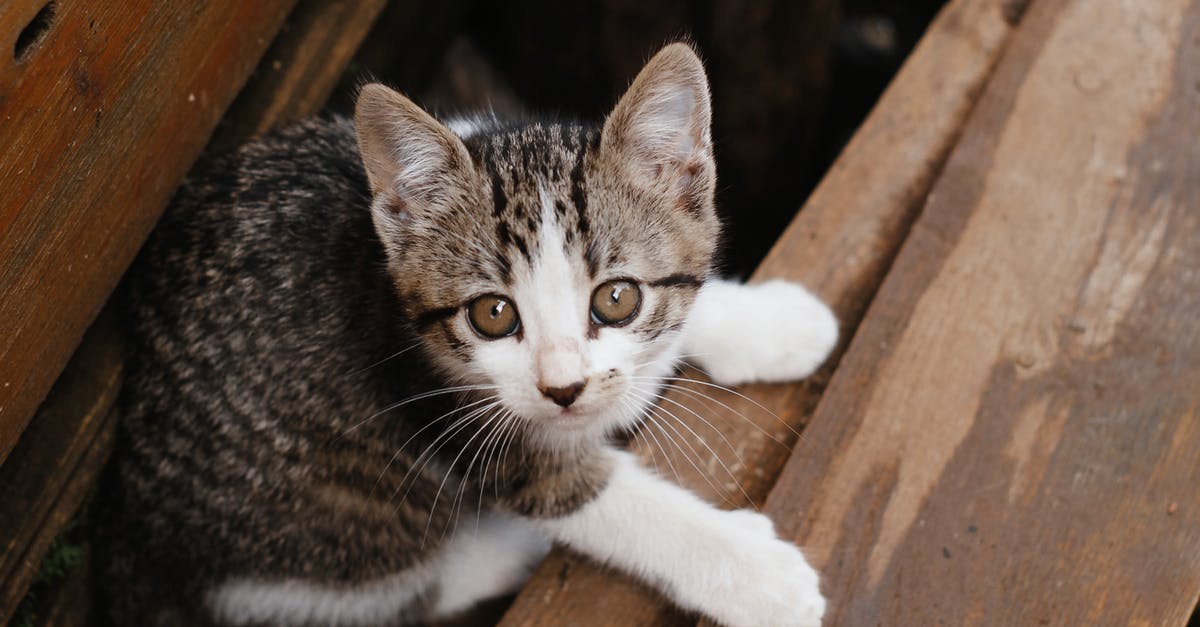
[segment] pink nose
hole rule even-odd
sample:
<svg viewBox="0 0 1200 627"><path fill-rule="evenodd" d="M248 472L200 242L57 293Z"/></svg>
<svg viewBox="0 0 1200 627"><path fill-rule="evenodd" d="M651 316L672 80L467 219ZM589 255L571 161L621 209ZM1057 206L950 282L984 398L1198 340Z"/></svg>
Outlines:
<svg viewBox="0 0 1200 627"><path fill-rule="evenodd" d="M585 382L581 381L564 387L545 387L539 386L539 389L543 395L562 407L569 407L579 397L585 386Z"/></svg>

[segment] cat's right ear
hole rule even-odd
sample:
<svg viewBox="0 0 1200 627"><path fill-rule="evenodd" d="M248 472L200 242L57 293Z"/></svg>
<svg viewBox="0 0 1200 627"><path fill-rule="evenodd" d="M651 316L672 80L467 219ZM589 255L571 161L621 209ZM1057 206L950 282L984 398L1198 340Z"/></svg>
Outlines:
<svg viewBox="0 0 1200 627"><path fill-rule="evenodd" d="M445 203L457 185L465 184L464 178L470 171L471 158L462 142L456 135L409 99L384 85L373 83L363 87L359 93L355 114L355 124L358 144L376 206L402 219L411 215L414 210Z"/></svg>

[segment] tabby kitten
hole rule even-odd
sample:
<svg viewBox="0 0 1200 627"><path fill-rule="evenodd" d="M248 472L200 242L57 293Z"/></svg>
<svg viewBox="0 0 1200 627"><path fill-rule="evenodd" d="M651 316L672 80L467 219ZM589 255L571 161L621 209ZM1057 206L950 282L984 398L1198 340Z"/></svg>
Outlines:
<svg viewBox="0 0 1200 627"><path fill-rule="evenodd" d="M460 120L443 125L407 99L377 83L362 88L353 124L341 119L307 121L250 144L186 182L136 263L127 292L132 335L119 448L101 530L107 609L119 625L392 625L447 616L517 587L554 540L641 578L678 604L729 625L816 625L824 609L817 576L796 547L776 537L769 519L752 511L721 511L646 469L608 437L639 422L680 356L689 356L721 383L796 378L810 373L832 349L838 328L828 309L798 285L777 282L745 287L710 277L717 232L707 79L692 49L677 43L655 55L600 128L567 123Z"/></svg>

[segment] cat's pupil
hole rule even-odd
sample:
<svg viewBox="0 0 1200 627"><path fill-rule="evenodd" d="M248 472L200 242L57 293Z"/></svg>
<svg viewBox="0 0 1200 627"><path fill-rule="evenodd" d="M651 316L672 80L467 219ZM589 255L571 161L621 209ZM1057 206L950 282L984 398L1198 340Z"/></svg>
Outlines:
<svg viewBox="0 0 1200 627"><path fill-rule="evenodd" d="M592 299L592 315L596 323L611 325L618 325L629 321L636 315L640 304L640 292L638 287L635 283L624 280L615 280L604 284L595 290Z"/></svg>

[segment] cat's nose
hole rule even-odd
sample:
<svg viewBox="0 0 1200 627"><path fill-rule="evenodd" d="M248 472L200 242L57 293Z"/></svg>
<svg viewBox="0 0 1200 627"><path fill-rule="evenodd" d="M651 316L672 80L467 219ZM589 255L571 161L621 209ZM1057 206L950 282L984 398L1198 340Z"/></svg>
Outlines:
<svg viewBox="0 0 1200 627"><path fill-rule="evenodd" d="M539 386L539 389L543 395L564 408L569 407L579 396L583 390L586 384L583 380L564 387L549 387Z"/></svg>

